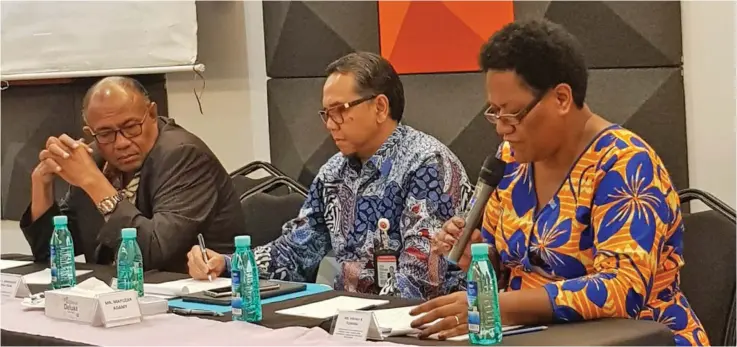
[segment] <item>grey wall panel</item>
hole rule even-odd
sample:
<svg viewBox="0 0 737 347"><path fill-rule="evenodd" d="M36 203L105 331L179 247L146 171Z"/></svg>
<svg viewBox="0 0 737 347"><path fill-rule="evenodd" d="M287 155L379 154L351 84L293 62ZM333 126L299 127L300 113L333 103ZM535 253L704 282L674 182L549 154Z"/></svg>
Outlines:
<svg viewBox="0 0 737 347"><path fill-rule="evenodd" d="M682 49L680 3L676 1L515 1L514 5L515 19L524 19L544 17L564 26L582 42L588 63L590 68L677 66L681 64Z"/></svg>
<svg viewBox="0 0 737 347"><path fill-rule="evenodd" d="M686 187L688 182L685 119L682 79L678 68L654 69L618 69L590 71L590 86L587 97L592 110L607 119L634 131L651 144L663 159L677 187ZM407 75L401 77L405 86L406 104L404 123L433 135L449 146L463 162L471 179L475 180L484 158L495 151L500 141L493 126L484 119L485 93L481 72L464 74L441 74ZM322 123L312 110L319 109L323 78L307 79L281 79L269 81L270 125L273 163L305 184L309 184L321 165L337 151Z"/></svg>
<svg viewBox="0 0 737 347"><path fill-rule="evenodd" d="M357 50L364 51L379 52L378 20L378 7L376 1L264 1L263 3L267 74L271 77L318 77L324 75L325 67L332 61L346 54Z"/></svg>
<svg viewBox="0 0 737 347"><path fill-rule="evenodd" d="M60 86L40 86L36 87L12 87L2 92L2 103L0 112L2 125L2 159L2 219L19 219L30 201L30 174L38 163L38 156L48 137L66 133L77 138L82 136L80 117L75 111L75 88L60 88ZM57 196L61 196L67 186L62 180L57 180L55 185Z"/></svg>
<svg viewBox="0 0 737 347"><path fill-rule="evenodd" d="M325 77L313 78L271 79L267 82L267 90L269 106L269 124L271 151L271 161L288 175L297 179L304 184L308 186L323 163L337 151L325 127L318 114L321 107L322 88Z"/></svg>
<svg viewBox="0 0 737 347"><path fill-rule="evenodd" d="M405 95L407 101L405 123L434 136L447 145L459 158L463 163L471 179L475 181L480 167L486 155L493 154L498 146L499 141L493 126L483 116L486 100L483 73L458 73L456 74L435 74L405 75L401 76L405 89Z"/></svg>
<svg viewBox="0 0 737 347"><path fill-rule="evenodd" d="M688 166L686 122L683 81L679 68L659 68L657 69L626 69L592 70L590 79L592 86L590 97L590 105L593 111L614 122L619 123L641 136L652 146L662 159L677 189L688 188Z"/></svg>
<svg viewBox="0 0 737 347"><path fill-rule="evenodd" d="M38 162L38 155L48 138L66 133L75 137L82 137L81 101L87 90L98 78L78 79L70 84L23 86L12 86L1 93L2 99L0 117L2 139L0 156L2 175L2 219L18 220L30 201L30 174ZM152 98L158 105L160 115L167 116L168 112L164 75L148 75L146 76L135 76L148 90ZM60 178L55 185L56 196L61 197L68 187Z"/></svg>

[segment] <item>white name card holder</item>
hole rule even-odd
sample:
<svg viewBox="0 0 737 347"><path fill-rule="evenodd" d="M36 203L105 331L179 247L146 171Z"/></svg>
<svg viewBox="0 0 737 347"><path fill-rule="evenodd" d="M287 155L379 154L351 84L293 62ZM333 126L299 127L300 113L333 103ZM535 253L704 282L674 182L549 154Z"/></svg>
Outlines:
<svg viewBox="0 0 737 347"><path fill-rule="evenodd" d="M134 290L125 290L102 294L98 295L98 306L100 309L102 324L107 328L131 324L140 323L142 319L141 310L139 304L137 292Z"/></svg>
<svg viewBox="0 0 737 347"><path fill-rule="evenodd" d="M136 292L132 290L111 292L94 295L83 295L66 288L45 292L45 313L47 317L81 322L95 326L113 327L141 322L141 313Z"/></svg>
<svg viewBox="0 0 737 347"><path fill-rule="evenodd" d="M380 341L385 340L383 336L373 312L371 311L358 311L347 310L343 311L339 311L333 322L331 332L333 338L345 341L364 341L369 340Z"/></svg>
<svg viewBox="0 0 737 347"><path fill-rule="evenodd" d="M23 298L31 294L29 289L22 275L3 273L0 276L1 286L0 291L0 295L3 299L8 298Z"/></svg>
<svg viewBox="0 0 737 347"><path fill-rule="evenodd" d="M68 287L63 289L51 290L45 292L45 315L52 318L75 321L93 325L100 325L98 313L98 301L96 296L92 296L82 295L78 292L74 292Z"/></svg>

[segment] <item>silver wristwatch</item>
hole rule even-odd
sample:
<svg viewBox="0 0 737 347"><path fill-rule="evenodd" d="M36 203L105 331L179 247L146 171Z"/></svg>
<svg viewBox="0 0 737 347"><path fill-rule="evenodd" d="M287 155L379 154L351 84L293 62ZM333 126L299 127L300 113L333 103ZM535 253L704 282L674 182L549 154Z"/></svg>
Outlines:
<svg viewBox="0 0 737 347"><path fill-rule="evenodd" d="M118 204L123 200L123 194L124 193L120 192L112 196L107 197L100 201L96 206L99 212L104 216L111 214L116 208Z"/></svg>

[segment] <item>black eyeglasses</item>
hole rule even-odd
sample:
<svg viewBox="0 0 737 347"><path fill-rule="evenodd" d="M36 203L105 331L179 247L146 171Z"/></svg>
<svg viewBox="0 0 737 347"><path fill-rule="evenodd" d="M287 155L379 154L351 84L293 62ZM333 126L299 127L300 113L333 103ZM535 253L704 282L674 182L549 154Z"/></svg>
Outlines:
<svg viewBox="0 0 737 347"><path fill-rule="evenodd" d="M94 136L96 140L99 144L107 144L112 143L116 141L117 135L119 133L123 136L129 139L136 137L142 134L142 128L143 124L146 120L149 114L147 111L141 121L137 123L125 126L116 130L107 130L96 133L90 131L92 136Z"/></svg>
<svg viewBox="0 0 737 347"><path fill-rule="evenodd" d="M338 105L325 109L321 110L318 112L323 122L327 123L328 119L332 119L335 123L339 125L344 122L343 113L350 108L377 97L377 95L374 95L362 98L349 102Z"/></svg>
<svg viewBox="0 0 737 347"><path fill-rule="evenodd" d="M520 124L524 117L532 111L542 99L545 95L545 93L539 93L528 105L521 110L515 113L507 114L500 114L499 110L492 109L495 106L490 106L485 110L484 115L490 123L495 124L500 121L505 124L510 125L516 125Z"/></svg>

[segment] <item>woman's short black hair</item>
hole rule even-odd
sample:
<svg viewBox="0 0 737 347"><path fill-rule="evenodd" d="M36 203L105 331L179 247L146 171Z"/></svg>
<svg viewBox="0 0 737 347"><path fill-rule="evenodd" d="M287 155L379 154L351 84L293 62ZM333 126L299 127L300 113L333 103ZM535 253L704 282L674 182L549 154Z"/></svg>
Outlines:
<svg viewBox="0 0 737 347"><path fill-rule="evenodd" d="M587 89L588 72L581 46L577 39L561 26L546 20L529 20L510 23L494 34L482 47L479 59L480 65L484 73L490 70L503 71L514 71L535 93L544 92L563 82L571 86L574 102L578 108L583 108Z"/></svg>

